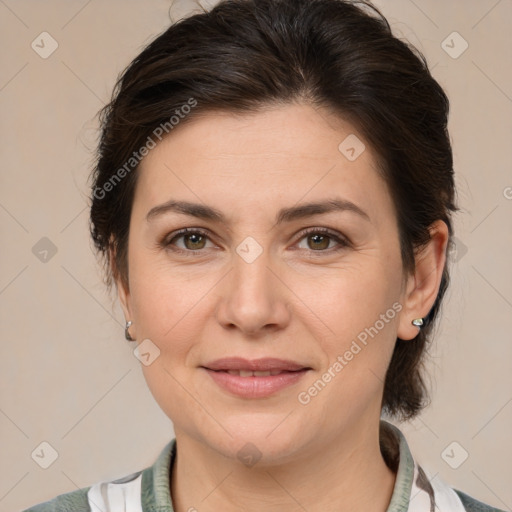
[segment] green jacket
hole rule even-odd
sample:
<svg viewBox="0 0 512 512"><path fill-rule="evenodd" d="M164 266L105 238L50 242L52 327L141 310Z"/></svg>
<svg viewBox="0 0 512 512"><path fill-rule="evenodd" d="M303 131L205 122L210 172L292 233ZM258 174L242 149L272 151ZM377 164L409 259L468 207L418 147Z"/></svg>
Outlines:
<svg viewBox="0 0 512 512"><path fill-rule="evenodd" d="M169 485L171 472L176 453L176 439L172 439L164 448L153 465L143 470L118 480L99 483L60 495L46 502L34 506L22 512L174 512ZM405 438L399 429L381 419L381 426L396 442L393 455L393 446L386 446L387 455L395 456L396 466L396 480L393 494L387 512L491 512L505 512L480 502L460 491L448 486L437 477L432 478L414 461Z"/></svg>

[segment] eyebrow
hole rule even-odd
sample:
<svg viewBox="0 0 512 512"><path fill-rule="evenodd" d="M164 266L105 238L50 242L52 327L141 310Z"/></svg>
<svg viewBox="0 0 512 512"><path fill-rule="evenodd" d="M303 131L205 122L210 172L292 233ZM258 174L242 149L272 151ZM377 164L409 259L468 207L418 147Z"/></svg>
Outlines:
<svg viewBox="0 0 512 512"><path fill-rule="evenodd" d="M357 205L350 201L339 198L335 198L317 202L304 203L291 207L283 208L276 214L275 224L280 224L284 222L289 222L315 215L324 214L336 211L347 211L352 212L371 222L369 215ZM218 209L202 204L183 201L170 200L162 204L153 207L145 217L148 222L161 215L171 212L187 215L206 220L216 221L220 223L229 224L226 216Z"/></svg>

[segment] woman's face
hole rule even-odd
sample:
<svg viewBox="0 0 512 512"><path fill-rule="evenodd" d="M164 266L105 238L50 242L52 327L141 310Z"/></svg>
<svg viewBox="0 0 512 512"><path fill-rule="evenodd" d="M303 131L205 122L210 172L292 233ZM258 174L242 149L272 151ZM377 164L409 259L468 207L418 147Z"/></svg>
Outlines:
<svg viewBox="0 0 512 512"><path fill-rule="evenodd" d="M129 292L121 288L120 297L127 317L134 322L129 332L139 340L145 378L155 399L174 424L176 434L189 437L231 458L252 450L270 464L315 452L344 432L348 435L379 420L385 374L397 335L409 339L418 332L400 312L404 295L398 231L393 204L385 182L377 175L375 157L349 124L306 105L294 105L240 117L214 112L177 127L142 162L132 210L129 239ZM196 215L169 206L169 201L193 203ZM282 374L245 376L250 367ZM285 360L294 368L276 361L250 366L265 358ZM213 363L223 358L244 358L246 362L233 360ZM187 227L189 234L176 234ZM320 206L304 208L312 202ZM208 213L214 209L219 219Z"/></svg>

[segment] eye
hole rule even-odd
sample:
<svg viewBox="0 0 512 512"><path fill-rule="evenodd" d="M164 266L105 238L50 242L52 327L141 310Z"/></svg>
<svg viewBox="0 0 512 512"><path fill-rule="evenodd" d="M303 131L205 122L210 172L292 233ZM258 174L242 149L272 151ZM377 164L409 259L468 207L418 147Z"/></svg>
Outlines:
<svg viewBox="0 0 512 512"><path fill-rule="evenodd" d="M179 253L194 254L199 255L205 252L203 249L208 248L206 244L210 240L208 231L197 228L185 228L172 234L161 242L161 246ZM350 242L345 237L338 233L326 228L310 228L300 233L299 242L305 239L311 241L306 248L298 247L302 250L309 250L313 253L329 253L341 250L350 246ZM183 238L183 246L178 246L176 242ZM337 246L333 247L329 247L332 241L336 242ZM315 254L319 256L322 254Z"/></svg>
<svg viewBox="0 0 512 512"><path fill-rule="evenodd" d="M200 252L205 247L206 241L209 239L206 231L196 228L186 228L179 231L172 236L172 238L164 240L161 244L165 247L175 246L175 241L183 238L184 247L172 247L172 249L183 253L185 252L194 254Z"/></svg>
<svg viewBox="0 0 512 512"><path fill-rule="evenodd" d="M306 250L310 248L312 252L328 253L340 250L349 246L350 244L343 236L326 228L311 228L302 232L300 240L305 239L312 242L307 244ZM335 241L338 245L337 247L329 248L330 241Z"/></svg>

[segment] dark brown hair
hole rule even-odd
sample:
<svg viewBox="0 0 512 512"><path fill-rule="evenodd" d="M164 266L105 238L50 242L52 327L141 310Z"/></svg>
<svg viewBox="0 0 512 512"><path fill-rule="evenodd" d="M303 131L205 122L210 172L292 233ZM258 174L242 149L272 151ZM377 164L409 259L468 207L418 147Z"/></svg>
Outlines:
<svg viewBox="0 0 512 512"><path fill-rule="evenodd" d="M128 287L127 245L131 210L137 178L137 167L143 147L153 142L162 126L171 137L176 118L182 124L213 110L243 114L298 101L325 108L351 123L378 155L379 170L388 185L396 209L404 273L414 271L414 254L430 240L429 226L439 218L446 223L452 236L451 212L456 210L451 148L447 126L449 103L444 91L431 75L424 56L409 44L393 36L389 24L379 11L369 3L338 0L223 0L210 11L193 15L172 25L145 48L118 78L111 101L100 113L101 133L97 164L91 176L92 186L90 225L92 238L105 266L105 281L110 290L116 277ZM412 341L398 340L386 375L382 405L384 413L401 420L412 418L428 403L428 391L422 375L424 354L450 278L445 265L438 295L423 328Z"/></svg>

